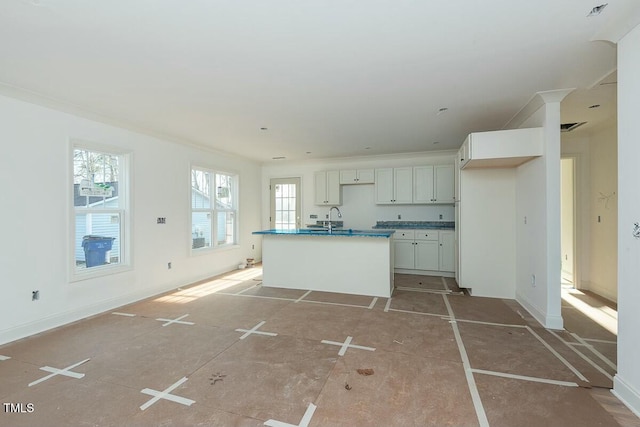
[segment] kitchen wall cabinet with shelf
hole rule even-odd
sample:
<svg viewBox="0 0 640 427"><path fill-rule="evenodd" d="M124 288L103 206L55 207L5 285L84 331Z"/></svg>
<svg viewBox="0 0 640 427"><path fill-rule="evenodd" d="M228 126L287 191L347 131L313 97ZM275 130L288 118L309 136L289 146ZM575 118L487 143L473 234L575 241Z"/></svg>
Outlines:
<svg viewBox="0 0 640 427"><path fill-rule="evenodd" d="M542 128L517 129L471 133L464 141L458 153L458 161L460 169L471 168L495 168L516 167L543 154L543 137Z"/></svg>
<svg viewBox="0 0 640 427"><path fill-rule="evenodd" d="M449 164L437 165L419 166L413 168L413 203L418 204L453 204L455 200L454 166Z"/></svg>
<svg viewBox="0 0 640 427"><path fill-rule="evenodd" d="M340 186L340 172L336 170L334 171L319 171L314 173L315 199L315 205L327 205L336 206L342 204Z"/></svg>
<svg viewBox="0 0 640 427"><path fill-rule="evenodd" d="M413 167L402 167L400 168L381 168L375 170L375 190L376 204L413 204Z"/></svg>
<svg viewBox="0 0 640 427"><path fill-rule="evenodd" d="M373 184L375 176L374 169L350 169L346 170L340 170L340 184L344 185L351 184Z"/></svg>

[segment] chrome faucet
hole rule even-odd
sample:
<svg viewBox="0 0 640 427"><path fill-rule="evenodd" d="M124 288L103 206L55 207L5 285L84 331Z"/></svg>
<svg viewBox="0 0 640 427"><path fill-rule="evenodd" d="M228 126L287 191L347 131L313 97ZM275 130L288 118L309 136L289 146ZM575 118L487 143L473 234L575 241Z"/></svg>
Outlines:
<svg viewBox="0 0 640 427"><path fill-rule="evenodd" d="M342 218L342 215L338 207L334 206L330 208L329 212L329 216L328 229L329 233L331 233L333 228L331 214L332 216L332 210L335 209L337 210L338 214L338 218Z"/></svg>

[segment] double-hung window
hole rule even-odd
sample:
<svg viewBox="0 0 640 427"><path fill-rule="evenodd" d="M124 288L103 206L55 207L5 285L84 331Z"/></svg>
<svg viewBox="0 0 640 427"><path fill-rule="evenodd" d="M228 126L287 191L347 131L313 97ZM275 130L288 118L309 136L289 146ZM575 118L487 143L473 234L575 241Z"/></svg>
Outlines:
<svg viewBox="0 0 640 427"><path fill-rule="evenodd" d="M191 231L192 237L191 244L192 250L197 251L204 249L233 245L237 244L237 217L238 179L237 175L230 174L199 167L191 167Z"/></svg>
<svg viewBox="0 0 640 427"><path fill-rule="evenodd" d="M128 155L107 150L98 150L74 144L73 149L73 265L72 276L78 279L109 273L129 265L128 248L128 233L126 227L129 220L128 195Z"/></svg>

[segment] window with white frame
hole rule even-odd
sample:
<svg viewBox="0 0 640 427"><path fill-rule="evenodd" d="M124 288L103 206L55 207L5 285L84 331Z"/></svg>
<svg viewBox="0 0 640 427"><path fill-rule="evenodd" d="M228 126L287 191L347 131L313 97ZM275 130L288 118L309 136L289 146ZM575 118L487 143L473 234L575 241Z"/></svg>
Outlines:
<svg viewBox="0 0 640 427"><path fill-rule="evenodd" d="M81 275L108 270L128 264L127 234L125 228L129 216L127 192L128 160L126 154L97 150L75 145L73 149L73 210L74 233L73 240L74 274Z"/></svg>
<svg viewBox="0 0 640 427"><path fill-rule="evenodd" d="M238 181L237 176L198 167L191 167L191 214L192 250L196 250L237 244L237 203Z"/></svg>

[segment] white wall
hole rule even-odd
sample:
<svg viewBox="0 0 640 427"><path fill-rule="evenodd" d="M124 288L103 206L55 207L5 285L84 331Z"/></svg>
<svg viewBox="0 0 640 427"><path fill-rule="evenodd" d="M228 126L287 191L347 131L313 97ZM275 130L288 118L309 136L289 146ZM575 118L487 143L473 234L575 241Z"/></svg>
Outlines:
<svg viewBox="0 0 640 427"><path fill-rule="evenodd" d="M640 282L640 238L636 238L631 234L635 223L640 223L640 192L638 188L640 181L640 168L638 164L640 157L640 122L637 115L640 110L640 24L618 42L618 189L619 195L618 218L618 352L618 372L614 379L614 393L640 416L640 365L637 358L640 353Z"/></svg>
<svg viewBox="0 0 640 427"><path fill-rule="evenodd" d="M260 165L232 156L178 144L0 95L0 135L3 151L0 161L0 177L2 184L2 244L0 248L0 344L91 315L207 277L230 270L246 257L259 257L259 245L252 251L252 244L260 242L250 233L260 227ZM69 257L72 234L70 230L70 138L128 149L133 154L132 199L132 226L133 270L122 273L71 283L68 275ZM191 161L240 174L240 245L235 248L194 256L190 255L189 167ZM40 290L40 300L31 302L31 290ZM166 217L167 225L156 225L158 216ZM167 270L167 262L172 262L172 270Z"/></svg>
<svg viewBox="0 0 640 427"><path fill-rule="evenodd" d="M310 215L318 215L318 220L325 219L329 207L314 205L314 172L324 170L356 169L426 165L433 164L453 164L454 152L443 152L431 154L384 156L362 159L357 158L302 162L298 163L275 162L263 166L262 217L262 228L269 228L269 215L270 197L268 189L270 178L301 177L302 193L302 225L315 223L316 219L311 219ZM454 221L454 205L375 205L374 184L362 184L360 185L343 185L341 210L345 227L357 229L368 229L375 225L376 221L385 220L398 220L398 215L401 215L401 220L439 221L439 214L443 215L443 221ZM331 219L336 219L334 214Z"/></svg>
<svg viewBox="0 0 640 427"><path fill-rule="evenodd" d="M543 127L544 139L544 155L517 168L516 177L516 299L540 322L547 328L562 329L563 323L561 313L560 282L561 278L560 217L560 101L569 91L542 92L523 111L524 115L511 123L516 128Z"/></svg>
<svg viewBox="0 0 640 427"><path fill-rule="evenodd" d="M617 301L617 261L618 257L617 242L618 217L617 144L617 130L614 121L606 127L595 132L590 139L590 178L591 188L589 201L591 215L588 222L591 228L590 263L590 269L588 289L613 301Z"/></svg>
<svg viewBox="0 0 640 427"><path fill-rule="evenodd" d="M617 123L613 118L587 134L564 135L562 139L562 157L573 157L577 159L577 198L578 208L576 212L577 220L577 255L579 283L576 284L579 289L589 290L613 301L617 301L617 231L618 227L617 160Z"/></svg>

